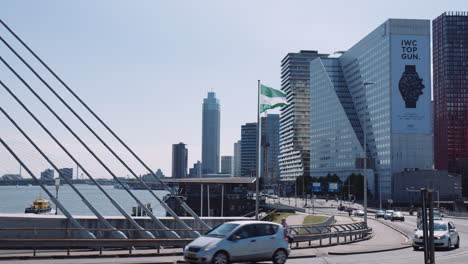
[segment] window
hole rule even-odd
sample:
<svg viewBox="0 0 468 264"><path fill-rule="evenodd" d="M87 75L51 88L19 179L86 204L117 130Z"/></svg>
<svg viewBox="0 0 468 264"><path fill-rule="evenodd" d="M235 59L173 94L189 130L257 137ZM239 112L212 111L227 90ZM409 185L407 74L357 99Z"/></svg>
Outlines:
<svg viewBox="0 0 468 264"><path fill-rule="evenodd" d="M240 237L240 239L243 239L252 237L256 236L256 234L255 225L247 225L242 227L237 231L236 231L234 235Z"/></svg>
<svg viewBox="0 0 468 264"><path fill-rule="evenodd" d="M255 224L256 228L255 228L257 233L256 236L267 236L276 234L277 230L278 230L278 226L269 224Z"/></svg>

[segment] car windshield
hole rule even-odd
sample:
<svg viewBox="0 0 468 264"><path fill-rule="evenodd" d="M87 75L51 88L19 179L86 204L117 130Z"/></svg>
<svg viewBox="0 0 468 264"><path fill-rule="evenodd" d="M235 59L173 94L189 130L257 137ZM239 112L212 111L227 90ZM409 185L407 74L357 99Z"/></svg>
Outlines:
<svg viewBox="0 0 468 264"><path fill-rule="evenodd" d="M400 212L394 212L393 215L397 216L401 216L403 214Z"/></svg>
<svg viewBox="0 0 468 264"><path fill-rule="evenodd" d="M434 231L447 231L447 224L445 223L434 223ZM423 230L423 226L422 223L419 227L419 230Z"/></svg>
<svg viewBox="0 0 468 264"><path fill-rule="evenodd" d="M221 225L208 232L205 236L220 237L225 237L225 236L230 234L239 224L225 223Z"/></svg>

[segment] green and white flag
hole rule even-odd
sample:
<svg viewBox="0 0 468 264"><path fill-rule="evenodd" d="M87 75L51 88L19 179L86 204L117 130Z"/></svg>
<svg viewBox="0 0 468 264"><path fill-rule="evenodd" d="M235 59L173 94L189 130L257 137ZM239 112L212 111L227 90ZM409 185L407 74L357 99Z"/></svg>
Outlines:
<svg viewBox="0 0 468 264"><path fill-rule="evenodd" d="M260 113L262 113L269 109L272 109L283 106L287 104L286 97L286 93L283 92L261 84L260 87L260 110L259 108Z"/></svg>

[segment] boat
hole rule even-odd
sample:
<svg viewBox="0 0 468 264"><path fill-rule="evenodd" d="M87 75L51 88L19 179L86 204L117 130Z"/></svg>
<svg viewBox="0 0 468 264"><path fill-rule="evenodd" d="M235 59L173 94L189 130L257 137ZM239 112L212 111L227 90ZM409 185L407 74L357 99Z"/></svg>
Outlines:
<svg viewBox="0 0 468 264"><path fill-rule="evenodd" d="M44 214L51 213L52 209L52 207L51 203L47 200L43 199L40 195L33 203L31 206L25 209L25 213Z"/></svg>

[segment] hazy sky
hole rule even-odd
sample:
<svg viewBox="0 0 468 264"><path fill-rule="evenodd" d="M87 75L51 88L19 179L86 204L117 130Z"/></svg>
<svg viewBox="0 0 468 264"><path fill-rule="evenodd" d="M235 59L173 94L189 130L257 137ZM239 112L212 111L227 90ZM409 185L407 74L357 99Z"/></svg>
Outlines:
<svg viewBox="0 0 468 264"><path fill-rule="evenodd" d="M327 53L348 49L372 30L389 18L433 19L445 11L466 11L466 1L312 1L109 1L40 1L2 0L0 4L0 17L7 23L138 153L155 170L160 167L166 175L170 175L172 144L182 142L189 146L189 168L201 155L201 132L202 102L208 91L215 91L221 103L221 155L233 155L233 142L240 140L240 127L243 123L256 121L257 79L272 87L280 88L280 61L287 53L307 49ZM9 85L53 130L95 176L110 177L25 89L1 63L0 79ZM1 43L0 55L15 67L66 119L114 169L118 176L130 174L115 163L104 149L49 93ZM0 88L0 105L16 118L17 122L56 160L59 166L73 166L71 162L14 102L4 90ZM4 117L0 114L0 134L37 173L48 166L33 150ZM0 146L0 174L18 172L18 166L4 148ZM30 56L26 56L66 98L71 98ZM137 164L104 132L104 138L119 150L132 166ZM19 47L1 26L0 35ZM145 173L141 166L134 166L137 173ZM93 121L92 126L103 132L100 126ZM80 108L87 120L93 120ZM22 54L28 55L23 49L18 49Z"/></svg>

